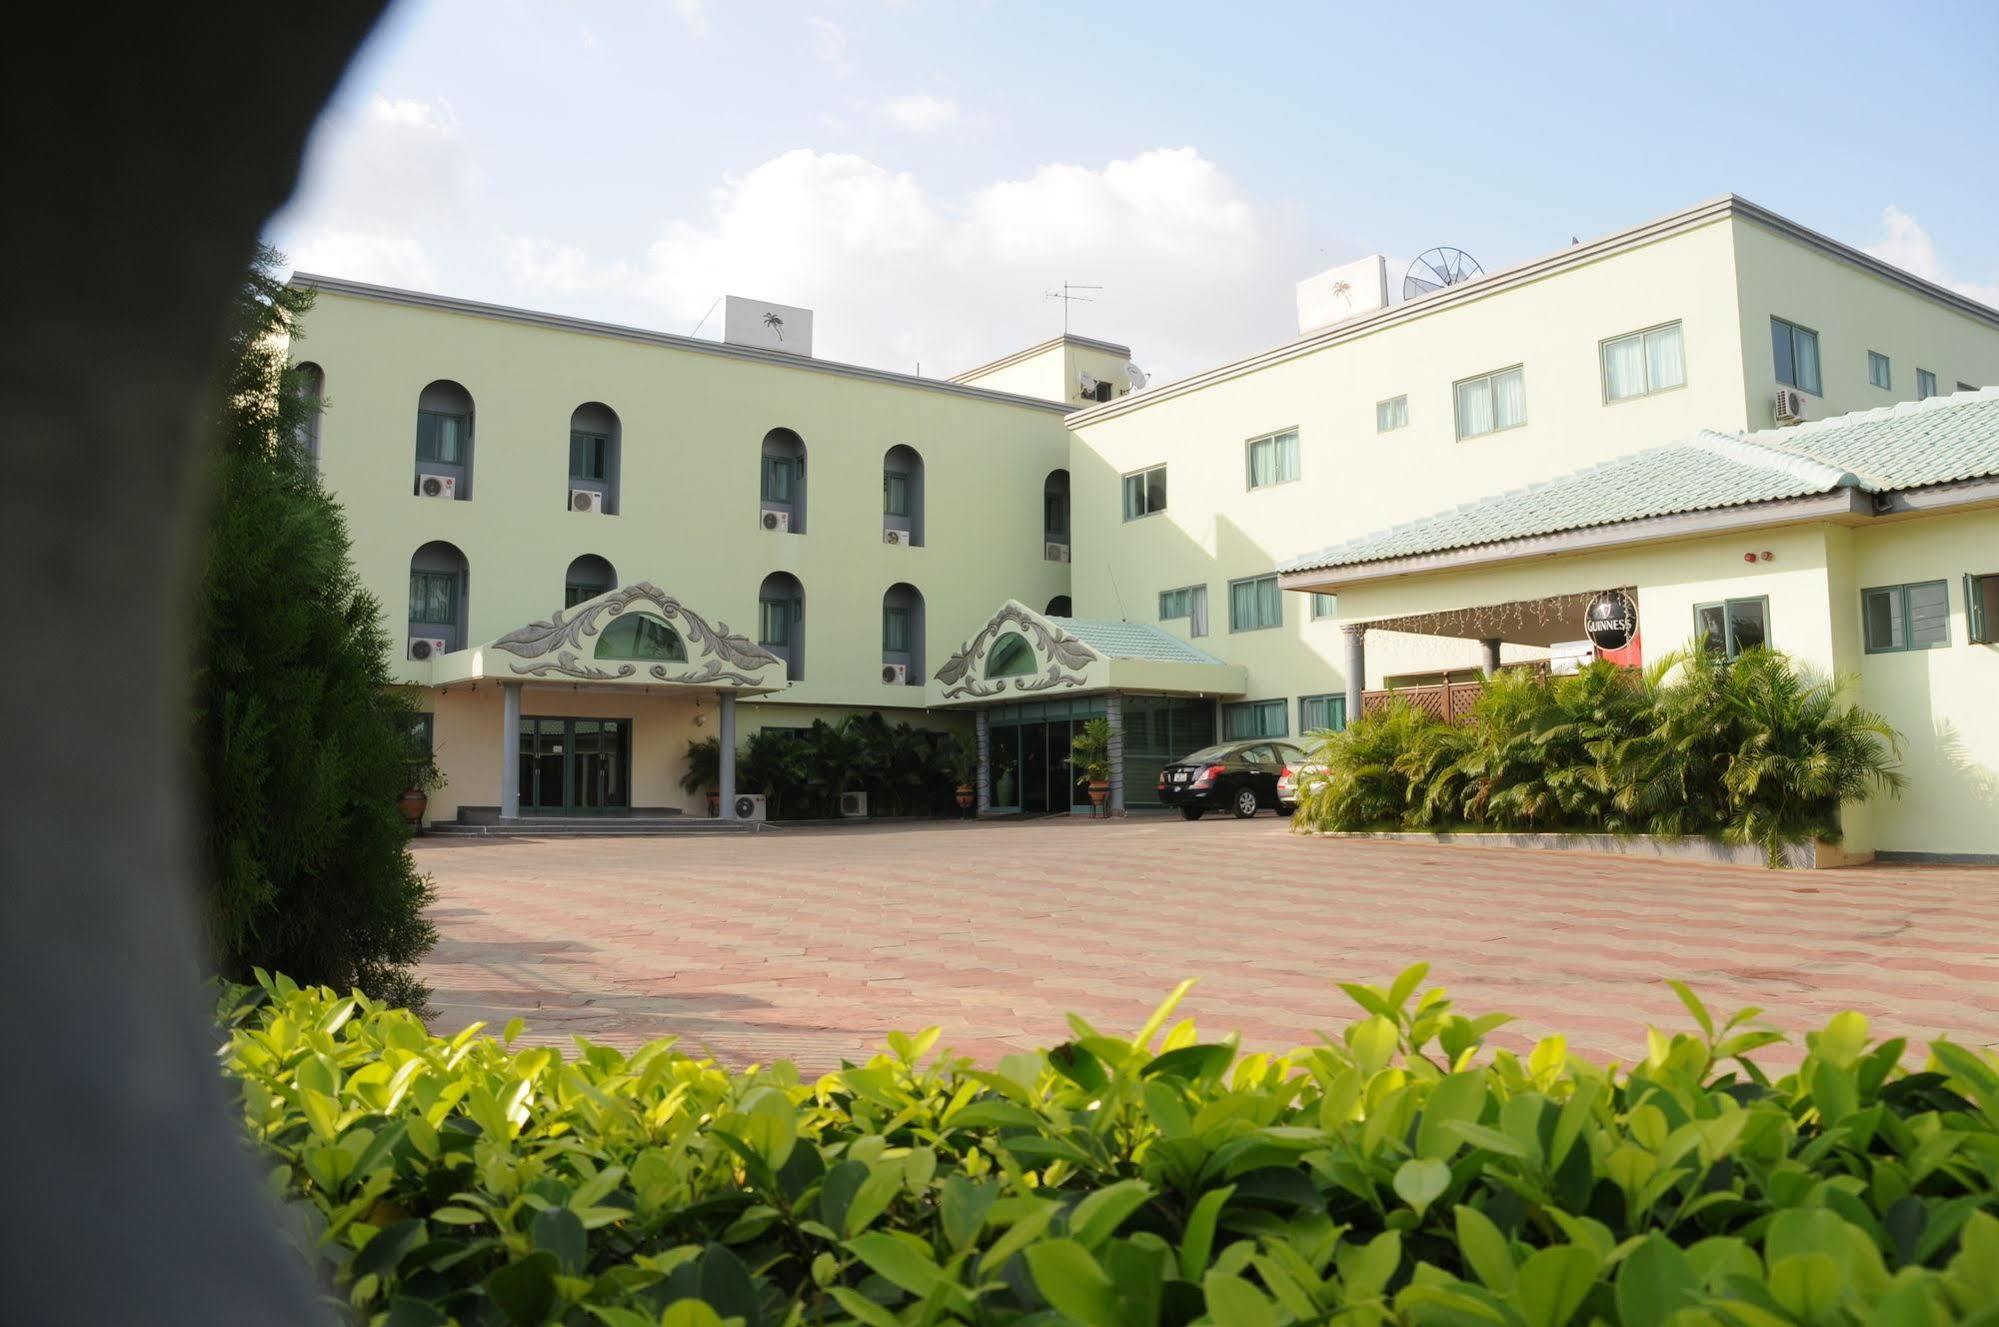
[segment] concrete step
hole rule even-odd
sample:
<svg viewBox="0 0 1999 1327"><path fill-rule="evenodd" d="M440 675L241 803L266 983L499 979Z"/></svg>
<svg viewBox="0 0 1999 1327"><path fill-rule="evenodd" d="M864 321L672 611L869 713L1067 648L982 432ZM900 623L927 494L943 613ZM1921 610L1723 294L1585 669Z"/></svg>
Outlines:
<svg viewBox="0 0 1999 1327"><path fill-rule="evenodd" d="M774 830L778 827L760 822L688 817L526 817L511 821L444 821L431 824L425 834L449 837L633 837L754 833Z"/></svg>

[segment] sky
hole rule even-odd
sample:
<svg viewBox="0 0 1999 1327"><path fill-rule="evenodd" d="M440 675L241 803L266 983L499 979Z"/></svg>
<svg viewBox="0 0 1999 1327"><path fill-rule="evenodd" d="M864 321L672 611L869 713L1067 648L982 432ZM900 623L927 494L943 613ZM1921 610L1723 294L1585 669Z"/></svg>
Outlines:
<svg viewBox="0 0 1999 1327"><path fill-rule="evenodd" d="M1187 375L1294 337L1297 280L1373 251L1389 255L1391 288L1416 253L1455 245L1493 270L1732 191L1923 276L1999 306L1999 4L1454 5L1046 4L1022 0L755 0L401 0L374 33L314 134L297 193L266 230L298 269L680 333L719 334L715 300L727 293L813 308L817 356L943 377L1056 334L1064 309L1046 293L1065 281L1102 286L1090 303L1069 305L1073 331L1127 344L1156 381Z"/></svg>

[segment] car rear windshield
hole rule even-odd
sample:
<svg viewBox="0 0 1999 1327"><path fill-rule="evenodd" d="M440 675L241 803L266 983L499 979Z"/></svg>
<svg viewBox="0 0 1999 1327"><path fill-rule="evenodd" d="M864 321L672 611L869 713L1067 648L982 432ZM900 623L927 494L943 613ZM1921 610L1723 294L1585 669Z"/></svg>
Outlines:
<svg viewBox="0 0 1999 1327"><path fill-rule="evenodd" d="M1234 754L1237 748L1232 745L1217 745L1200 749L1182 758L1182 763L1222 760Z"/></svg>

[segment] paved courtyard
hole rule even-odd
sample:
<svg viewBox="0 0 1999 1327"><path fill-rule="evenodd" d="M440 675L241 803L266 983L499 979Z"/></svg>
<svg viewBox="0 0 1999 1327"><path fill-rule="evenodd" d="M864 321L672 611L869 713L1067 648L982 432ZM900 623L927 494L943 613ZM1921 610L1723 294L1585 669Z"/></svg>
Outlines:
<svg viewBox="0 0 1999 1327"><path fill-rule="evenodd" d="M1210 1037L1238 1029L1249 1048L1285 1049L1346 1023L1354 1012L1334 980L1382 982L1420 958L1467 1012L1508 1011L1520 1019L1493 1040L1517 1048L1556 1030L1589 1055L1628 1060L1641 1053L1646 1022L1681 1028L1689 1022L1661 979L1683 978L1715 1008L1762 1005L1771 1023L1795 1033L1848 1006L1868 1012L1878 1031L1999 1044L1999 869L1885 867L1810 873L1296 837L1275 817L1247 822L1149 819L797 829L752 836L572 840L420 840L417 860L437 881L440 942L424 969L440 1030L522 1016L531 1041L566 1043L572 1033L620 1045L673 1034L733 1065L788 1057L810 1072L866 1056L888 1031L942 1024L945 1044L984 1057L1061 1040L1072 1009L1105 1030L1130 1034L1180 978L1201 979L1182 1007Z"/></svg>

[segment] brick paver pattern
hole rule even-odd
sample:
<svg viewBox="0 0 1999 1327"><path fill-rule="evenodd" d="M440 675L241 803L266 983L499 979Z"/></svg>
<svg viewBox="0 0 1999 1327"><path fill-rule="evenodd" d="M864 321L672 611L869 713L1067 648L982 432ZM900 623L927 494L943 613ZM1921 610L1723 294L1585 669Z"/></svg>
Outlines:
<svg viewBox="0 0 1999 1327"><path fill-rule="evenodd" d="M417 860L436 880L439 943L424 966L438 1031L522 1017L529 1043L566 1044L573 1034L624 1047L669 1034L732 1065L788 1058L810 1073L871 1054L888 1030L943 1026L943 1044L984 1058L1064 1040L1066 1011L1128 1036L1182 977L1201 979L1182 1007L1209 1039L1237 1030L1248 1048L1280 1050L1313 1041L1357 1016L1334 980L1385 983L1408 963L1424 959L1464 1012L1517 1015L1492 1041L1517 1050L1556 1030L1595 1059L1642 1056L1645 1025L1691 1026L1663 979L1684 979L1715 1009L1762 1005L1767 1022L1797 1035L1846 1007L1866 1011L1878 1032L1999 1044L1999 869L1885 866L1821 872L1783 872L1566 854L1335 840L1290 834L1282 820L1146 820L860 826L723 837L418 841Z"/></svg>

